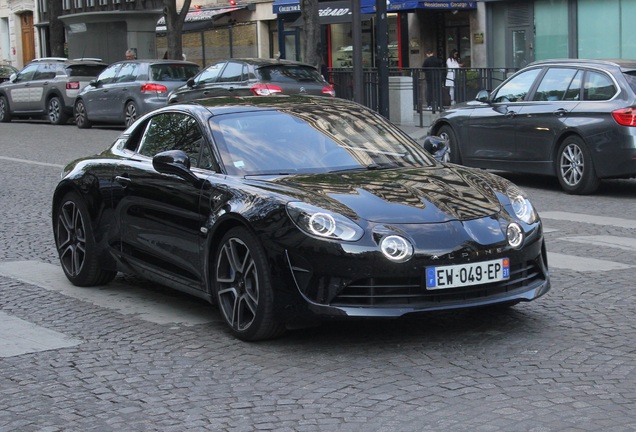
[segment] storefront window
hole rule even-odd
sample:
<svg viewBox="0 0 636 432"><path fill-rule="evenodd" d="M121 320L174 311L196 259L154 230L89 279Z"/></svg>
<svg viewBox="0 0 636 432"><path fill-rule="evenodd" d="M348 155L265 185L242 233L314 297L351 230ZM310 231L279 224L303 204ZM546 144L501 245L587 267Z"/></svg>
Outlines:
<svg viewBox="0 0 636 432"><path fill-rule="evenodd" d="M340 23L329 25L332 58L331 59L331 67L336 68L347 68L353 66L352 59L353 54L352 33L351 23ZM371 21L362 21L362 59L363 67L372 67L372 48L371 25Z"/></svg>
<svg viewBox="0 0 636 432"><path fill-rule="evenodd" d="M620 58L621 54L620 49L621 25L601 25L601 23L621 23L620 0L608 0L601 2L594 0L578 0L578 58ZM624 25L631 26L630 20L627 21L623 20Z"/></svg>
<svg viewBox="0 0 636 432"><path fill-rule="evenodd" d="M536 0L534 5L535 45L535 59L538 60L554 58L567 58L569 54L568 45L568 0Z"/></svg>

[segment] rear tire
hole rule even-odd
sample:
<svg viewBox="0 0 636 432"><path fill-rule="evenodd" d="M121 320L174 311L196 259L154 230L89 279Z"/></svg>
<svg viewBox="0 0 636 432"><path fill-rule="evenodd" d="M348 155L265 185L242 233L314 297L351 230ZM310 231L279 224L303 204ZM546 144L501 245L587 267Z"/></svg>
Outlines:
<svg viewBox="0 0 636 432"><path fill-rule="evenodd" d="M138 115L138 111L136 106L134 102L130 101L126 104L125 109L125 126L128 127L137 119Z"/></svg>
<svg viewBox="0 0 636 432"><path fill-rule="evenodd" d="M462 162L461 155L459 149L459 143L453 130L450 126L444 124L439 130L437 135L441 138L448 143L448 152L445 158L452 163L457 164L461 164Z"/></svg>
<svg viewBox="0 0 636 432"><path fill-rule="evenodd" d="M88 119L85 105L82 100L78 100L75 104L75 110L74 108L76 126L81 129L87 129L92 127L92 122Z"/></svg>
<svg viewBox="0 0 636 432"><path fill-rule="evenodd" d="M7 98L4 96L0 96L0 122L7 123L11 121L11 117L9 104Z"/></svg>
<svg viewBox="0 0 636 432"><path fill-rule="evenodd" d="M559 148L557 155L557 160L556 173L561 186L567 193L581 195L590 194L596 191L600 184L600 180L596 175L591 156L589 151L583 140L577 136L570 136L565 139Z"/></svg>
<svg viewBox="0 0 636 432"><path fill-rule="evenodd" d="M70 192L63 197L55 210L54 223L54 229L55 241L61 265L67 278L76 286L93 286L106 284L114 279L116 272L101 268L97 245L94 238L94 234L87 208L78 194L74 192Z"/></svg>
<svg viewBox="0 0 636 432"><path fill-rule="evenodd" d="M68 122L69 117L64 111L64 104L62 99L58 96L53 96L48 102L47 106L47 110L50 123L56 125L60 125L64 124Z"/></svg>
<svg viewBox="0 0 636 432"><path fill-rule="evenodd" d="M219 310L230 330L237 338L248 341L253 341L273 338L282 335L285 331L285 327L274 318L274 296L269 269L267 265L264 251L256 238L245 227L237 227L228 231L221 240L215 255L214 274L214 290Z"/></svg>

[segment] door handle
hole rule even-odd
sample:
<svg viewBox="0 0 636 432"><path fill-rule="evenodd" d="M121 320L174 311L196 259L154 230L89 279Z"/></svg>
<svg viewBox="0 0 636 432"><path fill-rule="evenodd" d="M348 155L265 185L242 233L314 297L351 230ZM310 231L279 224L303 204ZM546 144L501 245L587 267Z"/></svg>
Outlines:
<svg viewBox="0 0 636 432"><path fill-rule="evenodd" d="M553 112L553 113L555 116L562 117L566 115L567 115L568 111L566 109L560 108Z"/></svg>
<svg viewBox="0 0 636 432"><path fill-rule="evenodd" d="M203 95L207 95L211 92L208 91L205 91L204 90Z"/></svg>
<svg viewBox="0 0 636 432"><path fill-rule="evenodd" d="M132 181L129 177L125 176L116 176L114 180L125 188L126 187L130 184L132 183Z"/></svg>
<svg viewBox="0 0 636 432"><path fill-rule="evenodd" d="M506 113L506 117L508 118L512 118L516 116L516 112L514 111L509 111Z"/></svg>

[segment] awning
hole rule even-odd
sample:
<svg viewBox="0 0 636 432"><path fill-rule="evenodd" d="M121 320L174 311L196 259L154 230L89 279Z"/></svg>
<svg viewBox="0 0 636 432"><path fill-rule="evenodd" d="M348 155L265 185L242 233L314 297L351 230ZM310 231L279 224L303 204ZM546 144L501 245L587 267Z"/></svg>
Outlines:
<svg viewBox="0 0 636 432"><path fill-rule="evenodd" d="M246 8L246 4L241 6L237 6L209 9L204 9L188 12L184 21L183 31L190 31L199 30L211 27L214 18L223 14ZM165 33L167 30L165 23L165 18L161 17L157 23L156 32L161 33Z"/></svg>
<svg viewBox="0 0 636 432"><path fill-rule="evenodd" d="M414 0L389 0L387 6L387 12L397 12L418 9L456 10L472 9L476 9L476 1L460 1L440 0L436 1ZM376 4L375 0L361 0L361 13L366 14L372 14L376 12Z"/></svg>

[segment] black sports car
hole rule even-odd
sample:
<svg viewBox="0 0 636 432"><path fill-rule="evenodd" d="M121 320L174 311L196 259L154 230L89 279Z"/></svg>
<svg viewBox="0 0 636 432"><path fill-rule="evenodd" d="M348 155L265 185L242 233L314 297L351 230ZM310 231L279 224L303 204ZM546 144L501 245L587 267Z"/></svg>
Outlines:
<svg viewBox="0 0 636 432"><path fill-rule="evenodd" d="M101 154L68 164L53 196L53 231L63 270L72 283L82 286L106 284L119 272L133 273L217 303L232 332L241 339L256 340L279 336L293 322L328 318L395 317L432 310L511 304L534 299L548 292L550 285L541 220L524 193L511 182L484 171L438 162L425 149L375 112L347 100L316 97L282 96L215 99L163 107L140 118Z"/></svg>

